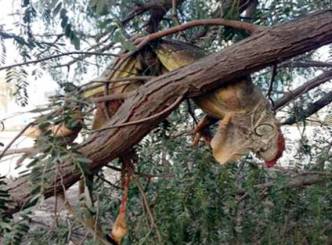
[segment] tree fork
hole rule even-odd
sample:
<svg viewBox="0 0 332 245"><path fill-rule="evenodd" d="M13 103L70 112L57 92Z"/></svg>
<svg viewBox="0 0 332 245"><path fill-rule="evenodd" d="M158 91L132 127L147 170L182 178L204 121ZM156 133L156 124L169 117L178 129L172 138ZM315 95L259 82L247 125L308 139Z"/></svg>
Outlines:
<svg viewBox="0 0 332 245"><path fill-rule="evenodd" d="M332 10L327 10L314 13L295 21L269 28L254 34L250 37L227 48L220 52L208 56L192 64L153 79L140 87L136 95L127 99L112 118L105 126L110 127L114 125L149 117L165 109L179 97L192 97L202 95L207 92L222 86L227 82L231 82L239 78L273 64L279 63L293 57L332 42ZM165 118L170 112L152 121L147 121L143 123L120 128L115 128L92 134L87 140L78 146L78 150L86 157L91 160L89 167L91 171L96 171L112 160L116 158L136 144ZM49 197L62 190L63 186L68 188L80 179L80 172L69 162L64 162L62 169L63 175L51 183L44 193L45 197ZM17 212L30 196L27 180L20 179L18 183L12 183L11 197L15 205L8 209L8 215Z"/></svg>

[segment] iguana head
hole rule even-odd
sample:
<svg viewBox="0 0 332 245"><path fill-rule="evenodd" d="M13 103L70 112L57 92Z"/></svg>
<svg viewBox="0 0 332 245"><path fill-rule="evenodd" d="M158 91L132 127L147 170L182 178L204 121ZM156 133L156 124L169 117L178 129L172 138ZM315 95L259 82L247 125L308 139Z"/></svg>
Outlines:
<svg viewBox="0 0 332 245"><path fill-rule="evenodd" d="M253 144L253 148L251 150L256 153L257 156L265 161L265 165L268 167L273 167L276 163L278 159L282 156L283 152L285 149L285 141L282 133L279 127L275 128L272 127L275 125L264 124L258 126L258 130L262 130L263 127L264 129L263 130L267 131L264 135L260 134L254 137L256 138L260 138L261 139L256 140L256 144Z"/></svg>
<svg viewBox="0 0 332 245"><path fill-rule="evenodd" d="M285 141L282 133L280 127L280 125L275 116L268 101L265 99L260 102L250 116L251 120L252 139L253 142L251 150L260 158L264 160L267 167L271 167L275 165L277 161L282 155L285 148Z"/></svg>
<svg viewBox="0 0 332 245"><path fill-rule="evenodd" d="M268 104L267 101L262 101L254 110L248 113L235 113L232 119L227 127L223 129L219 127L211 142L214 157L219 163L224 164L231 161L237 160L244 155L250 152L255 153L257 157L265 161L266 167L272 167L282 155L285 148L285 141L278 122L275 117Z"/></svg>

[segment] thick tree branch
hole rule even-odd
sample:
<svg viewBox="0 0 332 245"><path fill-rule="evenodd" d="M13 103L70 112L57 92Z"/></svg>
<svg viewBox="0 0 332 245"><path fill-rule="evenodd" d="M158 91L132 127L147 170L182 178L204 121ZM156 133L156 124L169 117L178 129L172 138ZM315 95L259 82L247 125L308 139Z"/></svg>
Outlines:
<svg viewBox="0 0 332 245"><path fill-rule="evenodd" d="M166 108L181 96L190 97L198 96L224 85L226 82L230 82L275 63L280 62L332 42L332 10L318 12L307 16L299 20L277 26L254 34L250 37L219 52L206 57L190 65L173 71L149 81L140 87L136 95L127 99L108 123L106 127L126 122L135 121L152 116ZM152 121L120 128L116 128L94 133L76 149L92 162L87 165L93 173L109 162L125 152L136 144L165 118L167 114ZM44 192L45 197L49 197L62 190L63 185L67 188L80 179L80 173L71 162L65 162L62 166L62 176L57 178ZM30 195L27 180L21 179L22 186L11 188L11 198L14 204L7 213L14 213L29 199ZM18 186L20 184L12 183Z"/></svg>

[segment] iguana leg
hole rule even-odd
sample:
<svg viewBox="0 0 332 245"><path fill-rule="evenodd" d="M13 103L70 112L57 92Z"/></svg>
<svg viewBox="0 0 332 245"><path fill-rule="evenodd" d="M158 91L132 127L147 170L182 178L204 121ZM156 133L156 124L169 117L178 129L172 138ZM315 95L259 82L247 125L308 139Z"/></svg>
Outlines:
<svg viewBox="0 0 332 245"><path fill-rule="evenodd" d="M112 227L111 235L112 239L116 241L120 245L123 238L128 232L128 230L126 220L126 213L128 197L128 193L129 187L133 172L133 164L136 160L136 155L134 151L132 151L127 154L122 155L120 158L122 161L122 170L121 177L123 192L120 207L119 213Z"/></svg>
<svg viewBox="0 0 332 245"><path fill-rule="evenodd" d="M210 143L214 153L214 155L217 153L220 148L221 145L225 142L227 135L227 129L232 119L233 115L233 113L226 113L222 120L219 121L218 129L216 133L213 137Z"/></svg>
<svg viewBox="0 0 332 245"><path fill-rule="evenodd" d="M232 119L233 115L233 113L226 113L222 120L220 120L219 124L219 128L222 130L226 129L230 123Z"/></svg>
<svg viewBox="0 0 332 245"><path fill-rule="evenodd" d="M206 115L199 121L194 130L194 135L193 144L195 147L198 143L201 137L203 137L206 143L210 144L211 138L210 131L209 133L208 127L212 124L216 122L216 119L210 116Z"/></svg>

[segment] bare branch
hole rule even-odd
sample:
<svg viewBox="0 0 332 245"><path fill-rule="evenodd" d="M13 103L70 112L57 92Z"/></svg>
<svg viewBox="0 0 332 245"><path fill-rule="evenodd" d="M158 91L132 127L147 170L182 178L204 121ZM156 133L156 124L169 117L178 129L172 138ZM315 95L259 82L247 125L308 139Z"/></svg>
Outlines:
<svg viewBox="0 0 332 245"><path fill-rule="evenodd" d="M273 89L273 85L274 83L275 77L277 74L277 64L274 64L272 68L271 80L270 81L269 87L267 92L267 96L268 98L271 102L274 108L274 101L272 99L271 94Z"/></svg>
<svg viewBox="0 0 332 245"><path fill-rule="evenodd" d="M115 43L112 42L108 44L103 47L100 48L100 47L101 44L106 42L109 39L106 39L100 43L97 43L91 47L87 49L88 51L85 51L80 57L74 58L70 61L66 63L58 65L59 66L53 66L56 68L63 67L67 67L75 63L76 62L81 61L85 59L94 55L96 54L94 53L101 53L101 54L105 51L111 49L109 48L114 48ZM95 52L91 52L90 50L92 50L96 48L97 47L99 47Z"/></svg>
<svg viewBox="0 0 332 245"><path fill-rule="evenodd" d="M26 148L12 149L8 149L3 155L3 157L16 154L23 154L21 153L28 154L33 154L38 152L39 151L32 147L28 147Z"/></svg>
<svg viewBox="0 0 332 245"><path fill-rule="evenodd" d="M124 77L108 80L108 78L106 77L98 77L94 79L89 82L82 85L81 88L89 87L86 89L90 90L89 89L100 87L101 85L100 84L106 83L117 83L121 82L121 85L123 85L125 81L126 82L130 83L132 81L136 82L137 81L145 81L156 77L154 76L135 76L131 77ZM119 69L111 69L111 67L106 68L108 69L111 70L122 71ZM90 85L95 83L101 83L99 84L100 85L90 86Z"/></svg>
<svg viewBox="0 0 332 245"><path fill-rule="evenodd" d="M147 27L147 32L152 33L156 31L157 31L160 22L168 11L170 9L181 4L184 0L176 0L178 1L170 0L149 0L151 1L147 1L143 4L137 4L124 20L121 21L122 24L125 25L131 20L137 16L138 16L148 11L150 11L150 17L146 25Z"/></svg>
<svg viewBox="0 0 332 245"><path fill-rule="evenodd" d="M308 117L312 115L324 107L332 102L332 91L330 91L321 98L315 102L308 105L307 108L308 109L303 110L299 115L295 115L290 117L283 122L281 123L284 125L291 125L297 122L305 120Z"/></svg>
<svg viewBox="0 0 332 245"><path fill-rule="evenodd" d="M331 175L325 175L313 173L303 173L305 174L301 174L294 176L290 177L288 181L284 185L279 188L279 190L282 190L288 188L302 188L316 184L323 183L329 181L331 181ZM261 190L265 190L269 189L276 185L276 181L272 181L261 184L255 185L254 188ZM237 191L237 195L238 195L242 196L238 199L238 203L246 199L250 194L246 190L242 189L241 189ZM262 195L264 196L266 192L267 191L264 191Z"/></svg>
<svg viewBox="0 0 332 245"><path fill-rule="evenodd" d="M152 174L140 172L134 171L134 174L140 177L151 179L152 178L174 178L175 176L175 175L171 173L159 174ZM119 172L123 170L122 169L115 166L109 165L105 165L105 167L106 167Z"/></svg>
<svg viewBox="0 0 332 245"><path fill-rule="evenodd" d="M144 46L149 42L169 35L186 30L187 29L192 28L197 26L220 25L231 27L237 29L244 30L252 34L260 31L264 28L250 23L240 21L221 19L202 19L200 20L194 20L181 25L176 26L168 29L150 34L144 37L137 38L133 43L137 45L136 49L138 50Z"/></svg>
<svg viewBox="0 0 332 245"><path fill-rule="evenodd" d="M332 70L329 70L311 80L308 81L299 87L292 91L285 93L285 95L274 103L274 108L275 110L280 109L286 105L286 104L295 99L301 95L322 84L331 80L332 78Z"/></svg>
<svg viewBox="0 0 332 245"><path fill-rule="evenodd" d="M115 100L123 100L128 98L136 94L134 93L136 92L128 92L126 93L121 93L108 95L102 96L96 98L92 98L91 101L95 103L105 102Z"/></svg>
<svg viewBox="0 0 332 245"><path fill-rule="evenodd" d="M19 137L23 135L23 134L27 129L33 125L34 124L30 123L26 125L14 138L5 148L1 153L0 155L0 159L2 159L5 155L5 154L9 149L15 142Z"/></svg>
<svg viewBox="0 0 332 245"><path fill-rule="evenodd" d="M137 186L139 190L143 200L143 204L148 214L150 223L152 227L153 228L155 229L159 243L162 243L162 239L157 225L155 221L155 219L151 210L146 196L142 185L139 179L140 178L134 178L134 182L135 181Z"/></svg>
<svg viewBox="0 0 332 245"><path fill-rule="evenodd" d="M289 61L279 65L279 67L284 68L298 68L298 67L302 68L319 67L323 68L332 67L332 63L330 62L312 61Z"/></svg>
<svg viewBox="0 0 332 245"><path fill-rule="evenodd" d="M114 128L116 128L133 125L138 124L149 121L154 120L164 115L168 114L176 107L177 107L182 100L184 96L180 96L169 106L163 110L155 114L148 117L144 118L134 121L126 122L114 125L108 127L104 127L99 129L94 130L94 132L98 132Z"/></svg>
<svg viewBox="0 0 332 245"><path fill-rule="evenodd" d="M1 70L10 69L16 67L23 66L31 64L35 64L49 60L58 58L63 56L74 55L92 55L109 56L118 57L118 55L116 54L108 53L90 52L73 51L71 52L63 53L39 59L29 61L25 62L19 63L14 64L0 67L0 72Z"/></svg>

